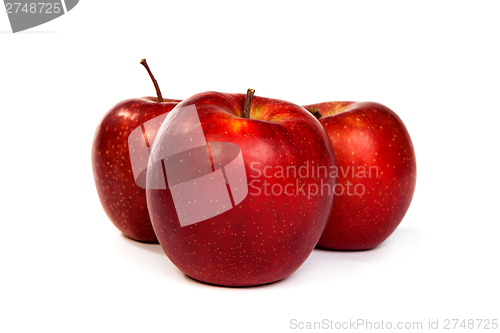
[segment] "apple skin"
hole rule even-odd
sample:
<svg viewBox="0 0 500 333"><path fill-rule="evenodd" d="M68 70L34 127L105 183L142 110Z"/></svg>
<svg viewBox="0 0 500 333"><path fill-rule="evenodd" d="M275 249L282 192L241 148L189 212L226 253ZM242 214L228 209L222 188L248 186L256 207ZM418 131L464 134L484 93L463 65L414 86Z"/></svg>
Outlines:
<svg viewBox="0 0 500 333"><path fill-rule="evenodd" d="M126 236L138 241L155 243L157 239L151 224L147 209L145 189L138 186L133 175L129 152L128 139L131 132L149 120L166 113L173 109L181 100L166 100L162 103L158 102L158 98L152 97L145 97L122 101L109 110L100 123L96 130L92 147L92 164L95 183L101 203L106 213L115 226ZM148 137L152 136L156 133L147 133ZM154 128L149 131L157 131Z"/></svg>
<svg viewBox="0 0 500 333"><path fill-rule="evenodd" d="M310 200L302 195L267 195L262 188L260 194L253 186L244 200L226 212L198 223L181 227L169 189L157 190L148 188L152 172L148 172L147 202L154 230L165 253L174 265L191 278L210 284L228 286L252 286L270 283L285 278L298 269L311 253L320 237L330 214L333 191L319 195ZM272 184L287 184L296 182L295 178L265 177L263 169L268 166L275 170L282 166L303 165L307 162L328 167L336 166L333 149L325 131L315 117L300 106L284 101L254 96L249 118L242 118L245 95L213 92L204 92L183 101L168 115L158 133L151 151L150 161L159 161L158 155L171 122L177 121L184 107L194 104L207 142L227 142L236 144L240 147L244 162L248 183L258 188L265 180ZM322 179L330 187L334 187L337 178ZM319 179L299 179L307 184L319 183Z"/></svg>
<svg viewBox="0 0 500 333"><path fill-rule="evenodd" d="M329 136L334 148L339 170L337 189L331 215L328 223L318 243L318 247L336 250L366 250L376 247L389 237L399 225L411 203L416 183L416 162L414 148L407 129L399 117L391 110L383 105L372 102L327 102L303 106L309 110L315 106L321 115L319 119ZM351 193L347 192L348 181L351 185ZM356 193L352 190L354 186L358 186ZM353 166L356 173L352 175Z"/></svg>

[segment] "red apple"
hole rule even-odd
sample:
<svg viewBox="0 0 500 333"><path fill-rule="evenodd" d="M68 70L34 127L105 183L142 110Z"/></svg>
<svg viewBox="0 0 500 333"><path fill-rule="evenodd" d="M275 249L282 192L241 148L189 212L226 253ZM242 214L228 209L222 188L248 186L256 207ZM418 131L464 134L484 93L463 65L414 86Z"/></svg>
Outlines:
<svg viewBox="0 0 500 333"><path fill-rule="evenodd" d="M401 222L411 202L416 182L416 163L414 149L408 131L399 117L388 108L380 104L371 102L327 102L304 106L308 110L317 115L329 136L334 148L338 166L338 179L332 211L329 221L318 243L318 247L339 250L363 250L375 247L389 237Z"/></svg>
<svg viewBox="0 0 500 333"><path fill-rule="evenodd" d="M93 172L98 194L102 205L109 218L124 235L136 240L146 242L157 242L148 214L145 189L145 170L140 176L135 176L132 166L129 144L132 131L145 129L143 134L141 131L141 139L146 154L149 145L156 134L157 126L144 126L148 121L153 122L161 121L180 101L163 99L156 83L144 59L140 62L146 67L154 83L158 94L157 98L150 97L131 99L120 102L108 111L97 128L92 147L92 160ZM140 146L140 141L136 144Z"/></svg>
<svg viewBox="0 0 500 333"><path fill-rule="evenodd" d="M314 248L326 224L331 208L335 180L323 171L336 166L333 149L325 131L315 117L301 107L285 101L253 96L250 89L247 95L210 92L198 94L180 103L168 115L158 133L151 151L150 165L160 166L158 170L149 169L147 175L147 202L153 226L159 241L168 258L183 272L194 279L212 284L230 286L249 286L270 283L288 277L304 262Z"/></svg>

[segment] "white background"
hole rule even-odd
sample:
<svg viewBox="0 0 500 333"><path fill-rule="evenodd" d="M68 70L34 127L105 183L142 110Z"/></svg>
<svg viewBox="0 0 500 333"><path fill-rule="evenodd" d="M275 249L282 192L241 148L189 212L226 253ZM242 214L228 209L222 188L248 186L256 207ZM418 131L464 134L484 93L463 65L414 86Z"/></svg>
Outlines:
<svg viewBox="0 0 500 333"><path fill-rule="evenodd" d="M423 321L425 328L429 319L499 318L499 282L500 226L498 186L499 153L500 31L500 4L496 1L191 1L107 1L85 0L61 18L22 33L12 34L4 9L0 14L0 111L1 126L0 293L0 332L289 332L291 319L302 321L365 319L376 321ZM245 92L250 86L260 95L305 104L333 100L371 100L385 104L397 112L409 128L417 155L418 182L413 202L398 230L381 247L365 252L332 252L315 250L305 264L288 279L264 287L236 289L209 286L189 280L171 264L158 245L139 244L122 237L103 212L96 193L90 164L90 149L95 129L104 112L125 98L155 95L152 83L138 60L146 57L166 97L183 99L202 91Z"/></svg>

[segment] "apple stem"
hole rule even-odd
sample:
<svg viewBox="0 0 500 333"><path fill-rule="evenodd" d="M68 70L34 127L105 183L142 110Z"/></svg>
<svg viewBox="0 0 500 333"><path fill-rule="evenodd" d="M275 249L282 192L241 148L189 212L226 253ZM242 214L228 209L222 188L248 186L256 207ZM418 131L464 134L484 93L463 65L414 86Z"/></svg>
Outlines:
<svg viewBox="0 0 500 333"><path fill-rule="evenodd" d="M157 82L148 65L146 59L142 59L140 62L146 69L152 80L156 91L159 102L162 103L164 102L160 89Z"/></svg>
<svg viewBox="0 0 500 333"><path fill-rule="evenodd" d="M308 111L312 113L317 119L321 118L322 116L317 107L311 107Z"/></svg>
<svg viewBox="0 0 500 333"><path fill-rule="evenodd" d="M252 103L253 96L255 92L255 90L253 89L248 89L247 92L244 104L244 118L249 118L250 116L251 103Z"/></svg>

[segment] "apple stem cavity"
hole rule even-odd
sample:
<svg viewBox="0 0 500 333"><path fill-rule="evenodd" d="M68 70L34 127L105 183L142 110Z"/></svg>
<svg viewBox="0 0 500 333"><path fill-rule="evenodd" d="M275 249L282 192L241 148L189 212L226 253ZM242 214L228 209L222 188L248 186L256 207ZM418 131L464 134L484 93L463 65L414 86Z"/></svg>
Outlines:
<svg viewBox="0 0 500 333"><path fill-rule="evenodd" d="M253 96L255 92L255 90L253 89L248 89L247 92L244 104L244 113L243 117L246 118L250 118L251 103L252 103Z"/></svg>
<svg viewBox="0 0 500 333"><path fill-rule="evenodd" d="M157 82L148 65L146 59L142 59L140 62L146 69L152 80L156 91L159 102L162 103L164 102L160 89Z"/></svg>
<svg viewBox="0 0 500 333"><path fill-rule="evenodd" d="M322 116L317 107L311 107L308 111L312 113L317 119L321 118Z"/></svg>

